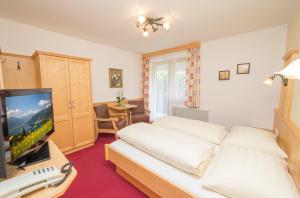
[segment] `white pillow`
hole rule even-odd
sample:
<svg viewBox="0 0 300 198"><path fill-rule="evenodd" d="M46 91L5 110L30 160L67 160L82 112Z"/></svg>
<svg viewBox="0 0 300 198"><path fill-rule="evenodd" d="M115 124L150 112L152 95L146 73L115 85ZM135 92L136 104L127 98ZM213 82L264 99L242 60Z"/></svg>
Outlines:
<svg viewBox="0 0 300 198"><path fill-rule="evenodd" d="M260 152L256 150L245 149L240 147L231 146L227 145L228 146L222 146L220 156L213 165L212 169L203 179L203 185L204 187L229 197L236 198L299 198L299 195L295 185L286 167L282 162L280 158Z"/></svg>
<svg viewBox="0 0 300 198"><path fill-rule="evenodd" d="M227 134L226 128L223 126L218 125L202 121L189 119L180 117L171 116L167 116L159 119L154 122L153 124L159 126L171 129L176 130L196 136L215 144L221 144Z"/></svg>
<svg viewBox="0 0 300 198"><path fill-rule="evenodd" d="M287 156L283 150L281 149L276 140L276 135L270 132L263 130L255 128L245 127L233 127L228 135L223 142L224 145L231 145L238 146L251 149L256 149L263 152L282 158L287 158Z"/></svg>

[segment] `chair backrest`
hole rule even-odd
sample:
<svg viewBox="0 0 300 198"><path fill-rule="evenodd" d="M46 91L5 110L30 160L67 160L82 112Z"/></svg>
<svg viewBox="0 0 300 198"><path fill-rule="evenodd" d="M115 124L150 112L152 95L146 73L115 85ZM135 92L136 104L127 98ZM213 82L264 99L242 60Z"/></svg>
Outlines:
<svg viewBox="0 0 300 198"><path fill-rule="evenodd" d="M100 105L94 106L95 113L98 119L99 118L109 118L109 114L107 104L104 104Z"/></svg>
<svg viewBox="0 0 300 198"><path fill-rule="evenodd" d="M128 101L128 103L133 105L137 105L137 108L130 109L132 110L130 111L134 114L136 114L145 113L144 106L144 99L138 99L140 100L136 100Z"/></svg>

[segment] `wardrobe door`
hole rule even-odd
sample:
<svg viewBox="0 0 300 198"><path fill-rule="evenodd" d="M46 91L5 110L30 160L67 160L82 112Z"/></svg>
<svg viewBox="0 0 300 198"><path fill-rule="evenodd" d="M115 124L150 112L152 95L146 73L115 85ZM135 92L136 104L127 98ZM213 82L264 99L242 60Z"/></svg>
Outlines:
<svg viewBox="0 0 300 198"><path fill-rule="evenodd" d="M94 138L93 125L91 90L90 67L90 62L86 60L73 59L69 59L70 83L71 90L72 110L73 121L74 141L75 147L78 147L93 143Z"/></svg>
<svg viewBox="0 0 300 198"><path fill-rule="evenodd" d="M69 72L68 59L66 58L52 56L42 55L41 62L41 77L42 87L47 88L52 88L52 92L53 102L55 131L52 136L53 140L60 149L64 152L71 150L74 146L72 124L72 116L70 94L70 89Z"/></svg>

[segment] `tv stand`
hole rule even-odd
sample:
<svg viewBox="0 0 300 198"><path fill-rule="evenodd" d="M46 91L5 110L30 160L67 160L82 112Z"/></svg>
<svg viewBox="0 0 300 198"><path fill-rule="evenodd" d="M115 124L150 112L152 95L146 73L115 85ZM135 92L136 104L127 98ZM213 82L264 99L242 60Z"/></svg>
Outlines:
<svg viewBox="0 0 300 198"><path fill-rule="evenodd" d="M13 161L12 165L18 166L18 168L22 169L27 166L50 159L49 145L47 141L37 150L32 152L18 159L14 162Z"/></svg>

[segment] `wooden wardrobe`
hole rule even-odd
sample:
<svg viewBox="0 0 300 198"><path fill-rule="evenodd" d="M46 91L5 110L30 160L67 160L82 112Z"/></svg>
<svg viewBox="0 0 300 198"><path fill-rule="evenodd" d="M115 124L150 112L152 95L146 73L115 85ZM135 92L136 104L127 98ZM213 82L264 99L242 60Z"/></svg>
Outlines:
<svg viewBox="0 0 300 198"><path fill-rule="evenodd" d="M8 53L4 53L0 54L1 64L0 80L1 88L12 89L53 88L53 100L55 131L51 137L56 144L64 153L68 153L93 145L94 141L93 114L90 71L90 59L45 52L37 51L31 56L27 56Z"/></svg>
<svg viewBox="0 0 300 198"><path fill-rule="evenodd" d="M93 144L94 140L94 136L92 102L90 71L90 59L75 57L37 51L34 53L33 58L35 62L36 76L38 87L43 88L52 88L55 127L55 131L52 136L52 138L62 151L66 153L75 151Z"/></svg>

